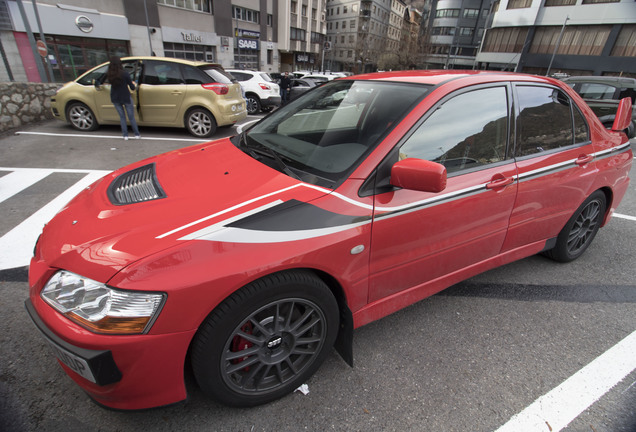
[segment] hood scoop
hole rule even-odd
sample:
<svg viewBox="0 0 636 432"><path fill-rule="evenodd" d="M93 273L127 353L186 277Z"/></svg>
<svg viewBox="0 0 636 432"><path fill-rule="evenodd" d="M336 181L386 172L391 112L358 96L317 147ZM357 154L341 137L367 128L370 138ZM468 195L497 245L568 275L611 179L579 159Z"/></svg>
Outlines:
<svg viewBox="0 0 636 432"><path fill-rule="evenodd" d="M156 175L155 164L153 163L132 170L120 175L112 182L107 191L109 199L113 205L125 205L159 199L166 198L166 195L159 182Z"/></svg>

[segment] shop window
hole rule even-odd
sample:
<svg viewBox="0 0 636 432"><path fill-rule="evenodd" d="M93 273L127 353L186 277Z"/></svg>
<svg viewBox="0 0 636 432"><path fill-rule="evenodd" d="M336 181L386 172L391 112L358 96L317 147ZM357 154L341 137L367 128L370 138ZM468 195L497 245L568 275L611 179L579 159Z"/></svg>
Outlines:
<svg viewBox="0 0 636 432"><path fill-rule="evenodd" d="M211 11L210 4L210 0L157 0L157 3L163 5L196 11L210 13Z"/></svg>

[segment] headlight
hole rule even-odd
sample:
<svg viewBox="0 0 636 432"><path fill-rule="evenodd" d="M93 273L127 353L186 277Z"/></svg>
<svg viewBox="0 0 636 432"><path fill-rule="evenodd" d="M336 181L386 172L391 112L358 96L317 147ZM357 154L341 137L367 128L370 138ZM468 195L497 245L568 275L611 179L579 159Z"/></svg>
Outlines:
<svg viewBox="0 0 636 432"><path fill-rule="evenodd" d="M59 271L49 280L41 293L43 300L70 319L90 330L97 333L120 334L137 334L147 332L154 321L164 302L165 294L116 290L96 281L75 274L67 271Z"/></svg>

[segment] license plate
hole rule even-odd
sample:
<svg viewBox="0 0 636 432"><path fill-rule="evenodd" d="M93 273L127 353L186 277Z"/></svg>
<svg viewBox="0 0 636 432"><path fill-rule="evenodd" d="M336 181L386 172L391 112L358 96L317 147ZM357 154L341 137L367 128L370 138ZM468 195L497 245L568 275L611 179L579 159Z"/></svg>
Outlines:
<svg viewBox="0 0 636 432"><path fill-rule="evenodd" d="M62 363L84 378L96 384L96 380L86 360L74 354L59 346L47 338L47 340L55 355Z"/></svg>

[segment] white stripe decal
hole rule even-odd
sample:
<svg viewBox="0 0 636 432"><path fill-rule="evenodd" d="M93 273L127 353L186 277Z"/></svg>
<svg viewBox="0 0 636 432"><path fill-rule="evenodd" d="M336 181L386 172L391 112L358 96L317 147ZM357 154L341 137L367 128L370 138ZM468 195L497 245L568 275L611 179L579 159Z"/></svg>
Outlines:
<svg viewBox="0 0 636 432"><path fill-rule="evenodd" d="M272 202L249 211L209 226L180 238L180 240L207 239L216 232L225 228L229 224L268 209L280 204L284 202L281 200L276 200Z"/></svg>
<svg viewBox="0 0 636 432"><path fill-rule="evenodd" d="M374 210L373 205L366 204L355 200L326 188L304 183L299 183L292 186L257 197L216 213L197 220L160 235L155 238L160 239L237 209L261 200L293 189L297 187L305 187L329 194L350 204L368 210ZM411 208L415 208L436 202L454 198L461 195L483 190L488 183L484 183L478 185L449 193L438 195L434 197L419 201L393 207L374 207L377 212L393 212L402 211ZM514 181L519 181L524 178L533 176L574 164L578 158L524 173L519 176L513 176ZM605 154L622 150L630 146L628 142L627 144L598 152L593 154L594 158ZM200 232L204 232L209 228L205 228L192 234L182 237L181 241L189 238ZM212 226L217 227L226 224L224 220Z"/></svg>
<svg viewBox="0 0 636 432"><path fill-rule="evenodd" d="M197 240L217 241L221 242L244 243L277 243L304 240L341 232L372 223L368 220L363 222L326 228L312 229L293 231L272 231L250 230L232 227L226 228L222 227L206 236L198 238Z"/></svg>
<svg viewBox="0 0 636 432"><path fill-rule="evenodd" d="M561 430L621 381L636 368L636 332L633 332L621 341L569 378L556 388L541 397L521 412L514 416L505 424L495 432L542 431L551 431L556 432Z"/></svg>

